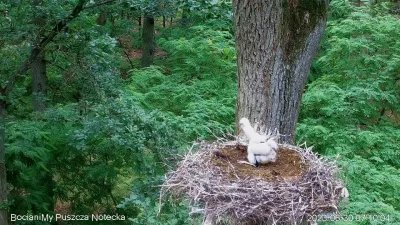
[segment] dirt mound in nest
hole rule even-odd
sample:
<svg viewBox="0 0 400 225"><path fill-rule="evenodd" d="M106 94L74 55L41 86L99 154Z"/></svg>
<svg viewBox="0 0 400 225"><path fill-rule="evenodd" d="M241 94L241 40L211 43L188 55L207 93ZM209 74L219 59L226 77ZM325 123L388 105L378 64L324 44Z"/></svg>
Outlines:
<svg viewBox="0 0 400 225"><path fill-rule="evenodd" d="M303 162L299 153L284 147L279 148L276 162L262 165L259 167L254 167L250 165L240 163L237 161L247 161L247 150L233 147L229 147L221 149L212 156L214 165L223 169L228 176L233 178L238 177L243 179L248 178L255 178L271 180L294 180L301 176L308 169L309 165Z"/></svg>

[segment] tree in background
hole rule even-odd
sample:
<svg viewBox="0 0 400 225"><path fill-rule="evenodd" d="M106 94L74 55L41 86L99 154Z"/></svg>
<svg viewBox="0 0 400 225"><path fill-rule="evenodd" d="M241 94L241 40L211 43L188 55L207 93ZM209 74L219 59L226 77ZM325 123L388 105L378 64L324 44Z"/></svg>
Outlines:
<svg viewBox="0 0 400 225"><path fill-rule="evenodd" d="M79 0L67 2L61 1L42 1L36 0L3 6L11 11L6 17L15 21L14 32L9 32L11 26L9 20L0 21L0 56L2 63L0 70L1 78L0 175L0 196L1 224L7 224L7 209L17 214L36 213L55 213L58 202L67 203L73 212L82 213L92 213L97 209L114 213L122 194L115 194L120 174L133 169L137 180L142 179L148 182L142 186L143 190L148 188L149 182L158 181L160 177L154 178L166 172L163 164L157 163L164 160L165 149L175 139L164 136L164 132L173 134L157 122L163 121L164 117L142 111L129 96L125 94L119 79L119 55L116 39L110 36L116 29L115 23L128 23L123 14L126 5L114 4L112 9L104 7L117 1L91 1ZM111 23L107 23L104 12L110 12ZM101 17L103 26L96 26L96 20ZM132 29L124 27L123 34L130 33ZM135 214L136 210L131 210L131 214ZM107 111L106 106L113 106ZM116 107L110 103L118 103ZM149 167L144 171L144 165ZM121 17L115 16L120 12Z"/></svg>
<svg viewBox="0 0 400 225"><path fill-rule="evenodd" d="M22 78L31 67L34 80L33 85L35 111L44 111L44 105L41 98L40 93L45 93L46 87L44 82L46 78L44 56L44 49L49 43L53 41L57 34L61 32L72 19L76 18L83 9L83 5L87 2L84 0L79 0L76 4L72 11L59 20L55 21L55 25L45 33L39 32L34 43L34 45L26 59L22 59L21 65L10 65L8 61L4 63L3 72L7 71L6 75L9 75L1 78L2 84L0 91L1 95L0 102L0 224L8 225L7 208L8 208L7 195L7 183L5 159L5 124L7 108L10 104L8 95L12 92L18 80ZM22 26L20 32L13 36L5 36L11 34L2 33L2 39L9 37L12 42L5 48L4 53L10 53L8 56L10 59L21 57L27 56L22 53L15 56L11 54L20 53L19 51L12 51L21 48L26 49L27 46L23 40L26 34L22 30L28 27ZM38 25L44 25L44 20L36 18L34 21ZM38 6L41 1L33 1L34 6ZM0 47L4 48L5 41L1 43ZM22 37L18 35L23 33Z"/></svg>
<svg viewBox="0 0 400 225"><path fill-rule="evenodd" d="M46 108L45 103L46 94L47 90L47 79L45 55L45 50L39 48L40 46L41 37L45 35L46 27L46 17L41 10L43 2L40 0L34 0L32 5L34 18L32 22L36 29L36 34L33 41L32 45L34 46L32 50L33 54L37 56L32 59L30 67L31 67L32 78L33 106L35 111L43 112Z"/></svg>
<svg viewBox="0 0 400 225"><path fill-rule="evenodd" d="M182 153L193 140L208 140L234 131L235 105L237 89L237 59L232 24L232 6L229 0L193 0L175 1L179 12L172 26L163 29L155 16L158 48L168 54L154 59L156 66L140 69L140 54L136 54L142 45L142 25L136 22L150 1L122 0L98 0L86 1L79 15L71 20L71 14L80 0L66 1L0 1L0 10L7 9L0 17L0 89L1 93L0 160L0 195L1 225L6 223L6 209L16 214L57 213L85 214L99 213L127 215L126 224L197 224L192 219L200 219L188 215L185 202L164 201L163 210L159 215L158 187L168 167L176 167L176 151ZM390 215L393 223L400 221L399 198L400 182L398 148L400 140L399 118L399 26L394 1L373 4L363 1L331 0L330 15L319 59L314 62L302 100L301 113L297 124L296 141L312 143L315 151L327 157L336 158L342 167L351 196L349 204L343 208L345 214L363 214ZM39 99L47 106L44 111L35 111L33 101L32 56L36 56L34 48L45 50L45 57L35 57L44 60L47 95ZM153 1L159 4L158 11L170 5L169 1ZM186 6L187 23L179 23ZM283 20L277 26L283 29L288 21ZM35 18L44 20L35 24ZM301 38L302 31L296 33ZM358 8L360 2L366 3Z"/></svg>
<svg viewBox="0 0 400 225"><path fill-rule="evenodd" d="M176 10L176 5L175 7L174 1L168 0L141 0L137 1L130 1L130 7L134 9L141 9L143 13L144 17L143 27L142 32L142 48L141 67L147 67L153 64L155 49L155 18L162 16L162 17L174 15Z"/></svg>
<svg viewBox="0 0 400 225"><path fill-rule="evenodd" d="M336 159L342 170L342 174L349 190L351 196L348 202L341 206L342 214L378 214L390 215L390 221L375 221L367 218L366 221L354 222L354 224L398 224L400 220L400 159L399 155L400 137L399 103L400 97L400 57L400 43L398 39L400 35L400 24L397 15L393 15L391 11L395 4L388 1L376 4L369 4L367 0L363 6L356 1L331 0L330 5L329 19L327 26L318 59L314 61L306 91L303 96L300 116L297 126L296 141L300 143L313 143L313 150L324 156Z"/></svg>
<svg viewBox="0 0 400 225"><path fill-rule="evenodd" d="M294 138L300 103L304 87L308 76L309 70L325 28L327 17L327 0L301 0L297 1L281 0L275 0L271 2L261 1L244 1L234 0L233 6L238 69L238 95L236 113L237 123L242 116L249 117L251 121L258 121L262 127L267 127L271 129L277 129L283 136L281 142L292 143Z"/></svg>
<svg viewBox="0 0 400 225"><path fill-rule="evenodd" d="M147 13L144 16L144 20L142 34L142 51L141 66L143 67L147 67L153 64L155 47L155 35L154 18L151 14Z"/></svg>

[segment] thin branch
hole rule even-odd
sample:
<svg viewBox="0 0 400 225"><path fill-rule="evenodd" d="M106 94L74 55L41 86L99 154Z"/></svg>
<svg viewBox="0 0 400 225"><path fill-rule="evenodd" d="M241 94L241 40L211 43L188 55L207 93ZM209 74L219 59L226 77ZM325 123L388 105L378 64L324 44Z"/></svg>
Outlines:
<svg viewBox="0 0 400 225"><path fill-rule="evenodd" d="M133 62L131 60L128 53L129 52L123 51L127 58L130 64L132 69L134 68Z"/></svg>
<svg viewBox="0 0 400 225"><path fill-rule="evenodd" d="M23 64L19 67L14 75L7 82L5 87L0 90L2 96L6 96L13 88L16 83L18 78L22 76L22 74L25 74L30 67L31 61L39 55L47 45L49 43L54 40L54 39L58 33L60 33L63 28L71 21L78 16L80 12L84 9L84 5L86 1L87 0L79 0L78 4L76 6L73 10L70 16L69 16L65 19L58 22L56 26L54 26L50 33L40 41L40 44L33 49L31 53L29 58L25 60Z"/></svg>
<svg viewBox="0 0 400 225"><path fill-rule="evenodd" d="M39 46L40 52L38 52L38 54L42 51L47 44L52 41L57 34L60 33L63 28L67 26L66 25L80 14L83 10L84 9L83 6L85 4L86 0L80 0L77 5L74 9L70 16L69 16L65 19L61 21L52 29L51 33L44 38L42 40Z"/></svg>

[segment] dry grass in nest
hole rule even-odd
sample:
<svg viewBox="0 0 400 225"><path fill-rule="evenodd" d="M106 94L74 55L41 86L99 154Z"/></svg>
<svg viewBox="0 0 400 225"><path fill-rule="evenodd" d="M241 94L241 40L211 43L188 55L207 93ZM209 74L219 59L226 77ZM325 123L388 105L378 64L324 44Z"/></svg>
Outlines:
<svg viewBox="0 0 400 225"><path fill-rule="evenodd" d="M170 193L177 197L187 196L190 200L193 206L200 206L204 208L203 212L207 216L212 216L215 222L226 221L230 224L299 224L306 221L308 215L313 215L328 212L337 211L337 205L341 199L340 194L344 186L337 176L338 169L335 163L318 157L310 148L303 149L295 146L287 145L279 145L277 161L257 168L250 165L238 163L237 160L246 160L246 146L239 146L233 142L225 143L201 143L199 151L189 152L181 162L176 170L169 173L162 189L161 196Z"/></svg>

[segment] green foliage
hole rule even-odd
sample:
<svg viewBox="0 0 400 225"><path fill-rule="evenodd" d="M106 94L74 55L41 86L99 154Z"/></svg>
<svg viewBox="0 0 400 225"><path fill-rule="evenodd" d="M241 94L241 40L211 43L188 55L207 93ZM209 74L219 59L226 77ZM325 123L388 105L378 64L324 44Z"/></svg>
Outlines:
<svg viewBox="0 0 400 225"><path fill-rule="evenodd" d="M184 201L177 202L171 197L169 197L163 201L162 205L160 207L160 202L154 200L154 198L146 197L140 193L136 194L132 193L129 197L124 200L118 207L127 209L137 209L138 213L134 218L130 218L133 224L149 224L162 225L166 224L170 225L187 224L194 224L195 221L199 222L198 219L189 217L187 207L188 209L188 203Z"/></svg>
<svg viewBox="0 0 400 225"><path fill-rule="evenodd" d="M102 33L97 27L90 27L92 23L87 24L82 21L77 21L71 25L68 33L60 35L55 44L50 46L50 50L47 55L51 61L49 75L48 74L50 86L49 95L55 103L62 103L65 99L78 100L82 98L91 101L104 98L108 96L116 95L115 88L119 81L118 67L120 66L121 56L116 55L118 52L116 48L117 41L106 33ZM95 18L86 17L80 19L93 20ZM57 51L60 47L64 51Z"/></svg>
<svg viewBox="0 0 400 225"><path fill-rule="evenodd" d="M183 9L190 10L190 17L194 20L200 22L209 22L209 20L217 19L219 24L225 24L231 26L233 18L232 7L232 2L225 0L188 0L182 1L179 7ZM227 29L226 25L223 29Z"/></svg>
<svg viewBox="0 0 400 225"><path fill-rule="evenodd" d="M126 2L128 3L130 7L136 9L140 9L145 15L153 17L167 16L171 16L175 14L177 9L176 7L176 3L175 1L167 0L127 0Z"/></svg>
<svg viewBox="0 0 400 225"><path fill-rule="evenodd" d="M11 211L21 214L32 213L51 213L54 199L58 199L62 202L68 202L74 214L90 214L94 210L105 213L115 213L115 207L127 193L127 189L115 192L116 188L122 177L133 176L136 184L135 191L152 199L156 198L157 193L148 191L149 186L158 185L161 181L160 177L168 169L163 165L170 165L171 161L164 157L178 151L177 143L180 141L168 119L162 113L155 111L146 111L140 108L131 97L122 93L116 98L110 98L102 103L90 104L84 117L79 115L79 107L75 104L57 107L47 111L45 115L31 115L37 118L35 122L29 120L9 123L8 127L7 148L7 157L9 172L9 180L13 185L11 200ZM127 216L134 216L137 210L129 210L116 209ZM132 172L127 174L125 168L130 168Z"/></svg>
<svg viewBox="0 0 400 225"><path fill-rule="evenodd" d="M57 161L60 180L58 183L62 193L71 192L63 198L70 201L78 213L90 213L94 206L100 206L106 202L106 206L100 207L108 212L113 209L106 207L117 206L121 193L114 193L119 177L127 166L132 169L136 182L165 173L166 168L161 163L168 163L164 156L176 151L176 137L164 116L156 111L149 112L142 109L128 96L122 94L115 98L111 98L102 103L92 105L84 118L80 127L69 132L68 139L69 147L57 152ZM65 164L66 161L70 162L66 168Z"/></svg>
<svg viewBox="0 0 400 225"><path fill-rule="evenodd" d="M232 35L224 31L215 31L205 26L192 27L190 32L175 28L169 30L168 36L162 35L158 45L169 54L162 67L152 67L131 71L132 77L128 84L128 89L134 99L147 109L152 110L161 110L168 119L169 126L173 126L177 136L184 146L189 141L199 138L204 139L210 138L214 135L218 135L228 132L232 132L233 127L236 86L234 82L236 78L235 53ZM186 224L196 222L188 216L186 203L180 202L165 201L161 212L158 216L159 204L156 200L158 196L158 189L150 191L145 187L153 186L163 180L146 179L141 182L135 182L130 197L126 199L118 206L126 210L130 209L138 213L130 220L135 224Z"/></svg>
<svg viewBox="0 0 400 225"><path fill-rule="evenodd" d="M174 73L178 73L184 75L182 78L187 79L195 76L199 79L204 78L210 78L210 76L214 76L217 71L219 75L232 80L236 78L235 69L236 53L232 34L228 32L224 31L213 30L206 26L195 26L184 32L187 34L178 38L174 35L180 35L182 31L172 31L170 39L162 38L157 43L170 54L168 59Z"/></svg>
<svg viewBox="0 0 400 225"><path fill-rule="evenodd" d="M29 55L25 52L28 48L27 43L23 43L19 45L10 44L2 46L2 37L0 34L0 61L2 66L0 68L0 89L6 88L8 82L12 75L11 71L15 71L18 67L20 62L24 60ZM24 105L20 104L21 98L26 92L26 89L17 87L17 88L13 89L9 95L5 96L1 95L0 98L4 98L10 105L12 107L24 107Z"/></svg>
<svg viewBox="0 0 400 225"><path fill-rule="evenodd" d="M65 203L73 214L90 214L94 212L123 214L130 218L125 224L197 224L202 219L189 216L186 201L173 201L168 197L159 213L159 187L167 169L176 166L174 155L183 152L188 143L197 139L210 139L233 131L236 94L236 54L232 29L231 4L227 1L180 1L172 3L168 1L129 1L87 9L71 22L46 48L48 87L48 110L44 113L31 113L31 78L27 76L19 79L15 88L6 98L8 106L7 141L7 173L10 185L10 212L21 214L53 213L54 201ZM342 204L342 214L389 214L393 224L400 222L400 159L399 155L400 137L399 117L400 29L398 20L388 13L388 4L367 4L361 8L348 1L332 0L329 20L320 55L313 65L311 77L303 98L297 131L297 141L311 143L316 151L329 158L337 158L350 192L350 200ZM1 89L28 56L38 34L45 36L58 21L67 17L77 1L48 1L36 7L33 1L8 1L0 3L0 8L7 8L14 25L0 18ZM131 36L133 49L141 46L140 28L134 24L143 11L154 16L184 14L197 26L158 28L157 47L166 52L165 56L156 58L156 66L143 69L134 69L129 72L131 77L123 82L119 78L122 65L122 49L118 49L116 40ZM109 22L102 26L95 24L101 12L107 12ZM359 224L380 224L372 220L364 220ZM44 24L33 22L34 18L43 18ZM100 2L90 0L86 6Z"/></svg>
<svg viewBox="0 0 400 225"><path fill-rule="evenodd" d="M344 19L348 17L354 9L354 8L350 2L351 1L345 0L341 1L332 1L330 2L329 17L330 21L337 19Z"/></svg>
<svg viewBox="0 0 400 225"><path fill-rule="evenodd" d="M304 95L297 132L298 142L306 141L315 145L315 150L331 158L338 157L350 194L350 201L343 205L343 214L354 215L358 214L383 215L390 216L391 223L400 222L400 217L399 193L400 177L399 167L400 125L396 116L400 111L399 106L400 94L398 87L400 64L399 57L400 51L398 39L400 35L400 27L397 19L384 13L383 7L374 6L374 11L370 10L370 6L362 7L355 7L346 1L331 1L331 20L329 21L323 46L324 50L314 64L314 76ZM368 219L361 224L386 224L387 221L376 221Z"/></svg>
<svg viewBox="0 0 400 225"><path fill-rule="evenodd" d="M236 86L234 82L236 78L235 52L232 34L224 31L214 31L204 26L191 27L185 38L180 36L182 30L173 30L168 40L163 38L159 40L159 45L169 53L168 58L163 68L152 67L144 69L132 71L132 79L130 89L146 108L157 109L171 113L182 133L184 140L211 138L213 134L218 135L233 131L235 97L236 93Z"/></svg>
<svg viewBox="0 0 400 225"><path fill-rule="evenodd" d="M6 141L7 153L6 157L8 172L8 182L12 184L12 188L10 192L11 208L13 213L20 214L25 214L29 212L36 212L51 213L53 202L52 178L51 174L53 169L51 163L53 159L52 151L56 148L51 144L50 138L51 134L47 131L43 129L45 125L44 123L37 121L22 120L18 122L9 122L6 127L8 132L7 133Z"/></svg>

